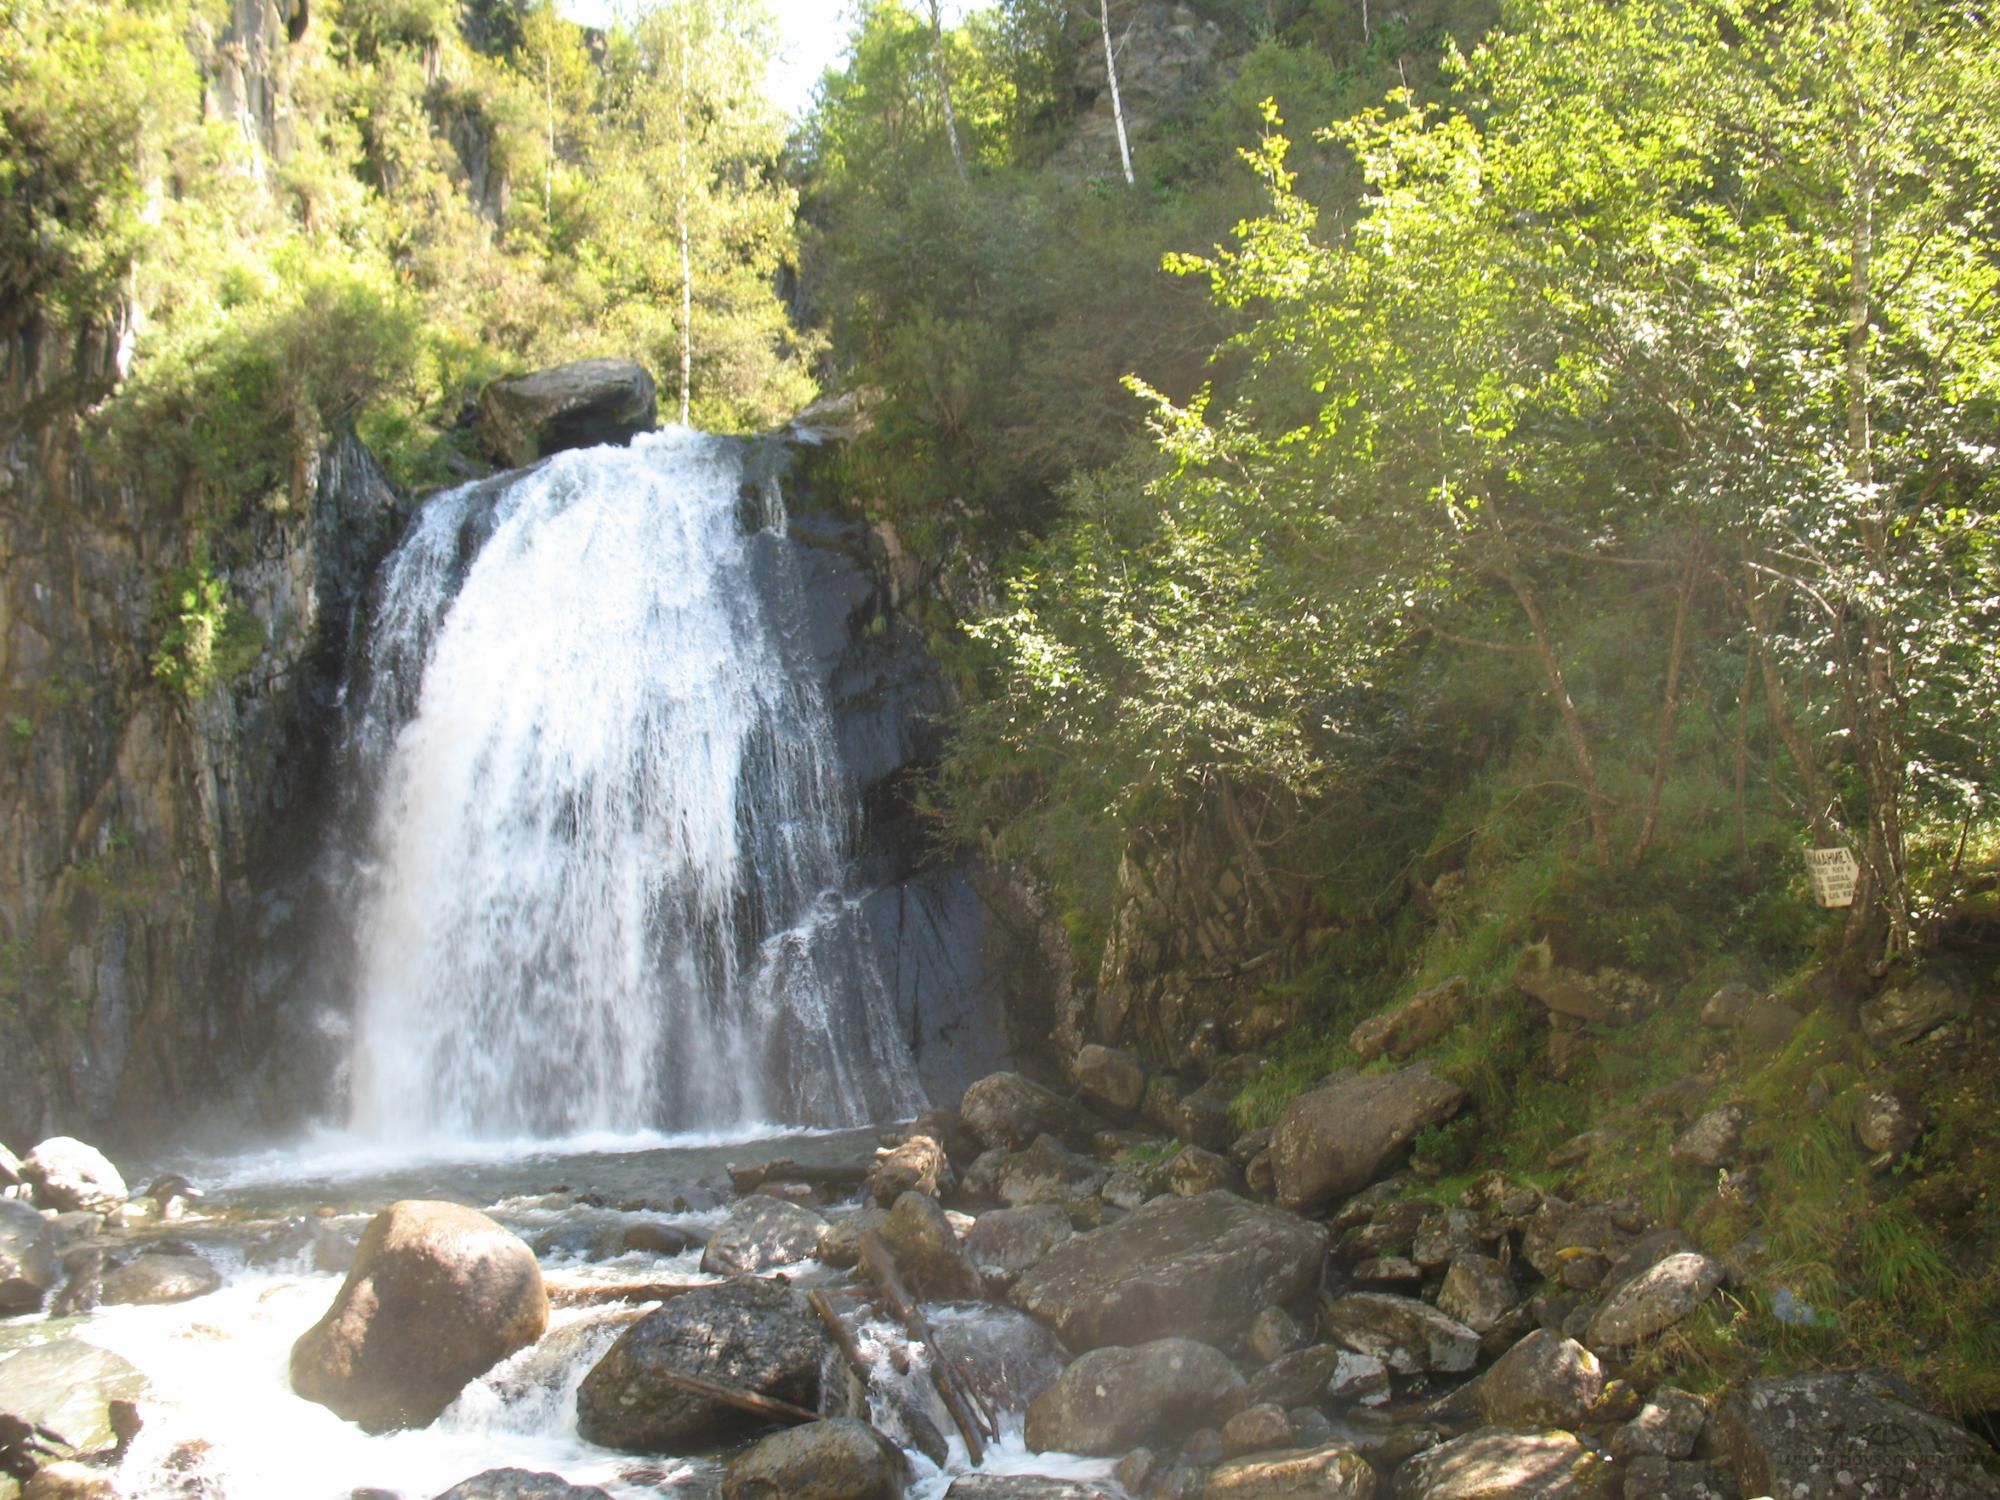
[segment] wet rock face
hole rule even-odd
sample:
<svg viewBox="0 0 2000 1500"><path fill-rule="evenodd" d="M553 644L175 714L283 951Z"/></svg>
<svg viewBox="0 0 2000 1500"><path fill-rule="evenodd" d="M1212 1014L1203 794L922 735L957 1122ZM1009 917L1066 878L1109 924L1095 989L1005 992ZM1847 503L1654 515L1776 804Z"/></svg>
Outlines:
<svg viewBox="0 0 2000 1500"><path fill-rule="evenodd" d="M1030 1449L1102 1456L1118 1455L1153 1438L1183 1435L1190 1429L1226 1419L1240 1402L1244 1383L1232 1363L1216 1349L1194 1340L1169 1338L1130 1348L1105 1346L1079 1357L1028 1409L1025 1433Z"/></svg>
<svg viewBox="0 0 2000 1500"><path fill-rule="evenodd" d="M590 359L488 384L479 397L479 440L482 449L499 468L518 468L567 449L626 443L638 433L652 430L658 423L656 392L652 376L638 363L625 359Z"/></svg>
<svg viewBox="0 0 2000 1500"><path fill-rule="evenodd" d="M1113 1225L1078 1236L1059 1245L1016 1281L1013 1303L1052 1326L1072 1349L1136 1343L1171 1334L1225 1344L1239 1337L1263 1308L1288 1302L1316 1283L1325 1254L1326 1232L1319 1224L1218 1191L1189 1198L1156 1198Z"/></svg>
<svg viewBox="0 0 2000 1500"><path fill-rule="evenodd" d="M42 1216L26 1204L12 1199L0 1199L0 1316L36 1311L61 1277L53 1230Z"/></svg>
<svg viewBox="0 0 2000 1500"><path fill-rule="evenodd" d="M781 1285L746 1277L681 1295L629 1327L585 1377L578 1391L578 1429L587 1440L628 1452L668 1454L701 1451L757 1425L754 1420L673 1384L666 1376L683 1373L812 1409L819 1403L823 1331L802 1295Z"/></svg>
<svg viewBox="0 0 2000 1500"><path fill-rule="evenodd" d="M2000 1495L2000 1465L1992 1449L1961 1427L1921 1409L1898 1384L1885 1377L1865 1372L1799 1375L1755 1380L1723 1402L1714 1418L1719 1447L1735 1467L1743 1493L1785 1496L1792 1500L1860 1500L1866 1496L1896 1495L1907 1500L1992 1500Z"/></svg>
<svg viewBox="0 0 2000 1500"><path fill-rule="evenodd" d="M778 1432L766 1438L728 1465L722 1484L723 1500L901 1500L909 1475L909 1464L903 1453L865 1423L849 1419L832 1419Z"/></svg>
<svg viewBox="0 0 2000 1500"><path fill-rule="evenodd" d="M373 1432L429 1425L470 1381L541 1336L547 1324L548 1305L538 1264L526 1244L483 1214L455 1204L414 1200L395 1203L377 1215L364 1234L352 1269L326 1316L295 1343L290 1361L293 1390Z"/></svg>
<svg viewBox="0 0 2000 1500"><path fill-rule="evenodd" d="M1421 1064L1394 1073L1369 1075L1349 1074L1286 1105L1270 1148L1279 1204L1289 1208L1309 1211L1365 1188L1421 1129L1452 1117L1465 1101L1464 1091Z"/></svg>

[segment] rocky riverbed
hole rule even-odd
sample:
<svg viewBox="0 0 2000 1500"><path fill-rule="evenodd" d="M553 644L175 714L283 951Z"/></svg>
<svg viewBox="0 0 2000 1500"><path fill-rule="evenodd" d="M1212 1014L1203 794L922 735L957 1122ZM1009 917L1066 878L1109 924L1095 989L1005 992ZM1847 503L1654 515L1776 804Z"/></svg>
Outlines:
<svg viewBox="0 0 2000 1500"><path fill-rule="evenodd" d="M1147 1076L1124 1055L1088 1048L1065 1094L1003 1072L899 1132L426 1167L284 1185L241 1167L198 1200L165 1177L137 1196L81 1143L52 1143L5 1170L13 1198L0 1201L0 1279L14 1316L0 1324L0 1409L18 1418L6 1455L31 1500L60 1496L564 1496L661 1494L994 1500L1573 1497L1982 1497L2000 1495L2000 1455L1889 1378L1863 1370L1782 1373L1699 1394L1659 1377L1661 1348L1751 1272L1737 1256L1709 1257L1626 1202L1575 1201L1493 1174L1447 1196L1394 1168L1408 1135L1456 1103L1423 1066L1330 1082L1297 1101L1275 1130L1229 1139L1197 1099L1146 1109Z"/></svg>

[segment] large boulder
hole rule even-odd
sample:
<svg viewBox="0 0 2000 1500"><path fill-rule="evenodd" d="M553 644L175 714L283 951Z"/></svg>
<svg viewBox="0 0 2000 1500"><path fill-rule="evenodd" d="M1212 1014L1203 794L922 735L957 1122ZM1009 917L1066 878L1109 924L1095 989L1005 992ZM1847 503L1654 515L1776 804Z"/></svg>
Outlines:
<svg viewBox="0 0 2000 1500"><path fill-rule="evenodd" d="M1155 1437L1179 1436L1198 1427L1219 1425L1242 1402L1243 1380L1231 1362L1216 1349L1192 1339L1165 1338L1133 1348L1105 1347L1084 1354L1029 1406L1024 1430L1029 1449L1101 1456L1120 1454Z"/></svg>
<svg viewBox="0 0 2000 1500"><path fill-rule="evenodd" d="M1076 1104L1013 1072L998 1072L976 1082L966 1090L959 1111L963 1124L982 1146L1021 1150L1046 1133L1078 1147L1088 1145L1095 1128L1087 1113Z"/></svg>
<svg viewBox="0 0 2000 1500"><path fill-rule="evenodd" d="M1072 1065L1072 1074L1079 1092L1088 1104L1111 1119L1127 1119L1136 1114L1144 1097L1147 1075L1141 1062L1129 1052L1092 1043L1080 1049Z"/></svg>
<svg viewBox="0 0 2000 1500"><path fill-rule="evenodd" d="M1373 1500L1378 1490L1375 1472L1367 1459L1347 1445L1337 1443L1315 1448L1260 1452L1226 1462L1210 1472L1201 1500Z"/></svg>
<svg viewBox="0 0 2000 1500"><path fill-rule="evenodd" d="M1439 1405L1450 1410L1474 1410L1486 1423L1497 1426L1574 1428L1583 1422L1604 1391L1604 1373L1598 1358L1574 1340L1547 1329L1538 1329L1519 1341L1485 1372Z"/></svg>
<svg viewBox="0 0 2000 1500"><path fill-rule="evenodd" d="M1068 1361L1066 1350L1046 1327L1014 1309L984 1304L937 1309L931 1323L936 1347L967 1374L970 1385L992 1406L1003 1411L1021 1412L1058 1378Z"/></svg>
<svg viewBox="0 0 2000 1500"><path fill-rule="evenodd" d="M222 1276L208 1261L195 1254L149 1253L136 1256L130 1262L104 1275L98 1285L98 1299L105 1304L155 1305L187 1301L216 1291L222 1284Z"/></svg>
<svg viewBox="0 0 2000 1500"><path fill-rule="evenodd" d="M1597 1500L1605 1492L1598 1482L1602 1466L1574 1435L1568 1432L1522 1433L1488 1426L1414 1456L1397 1469L1394 1480L1394 1500Z"/></svg>
<svg viewBox="0 0 2000 1500"><path fill-rule="evenodd" d="M1866 1371L1757 1378L1721 1403L1711 1426L1720 1449L1734 1465L1745 1495L1779 1495L1789 1500L1858 1500L1871 1496L1897 1496L1904 1500L1992 1500L2000 1495L2000 1455L1961 1426L1921 1409L1907 1388L1883 1376Z"/></svg>
<svg viewBox="0 0 2000 1500"><path fill-rule="evenodd" d="M1023 1207L999 1209L980 1215L966 1238L965 1249L969 1260L991 1288L1003 1292L1012 1286L1021 1273L1042 1261L1053 1248L1073 1237L1074 1230L1065 1211L1056 1203L1042 1203Z"/></svg>
<svg viewBox="0 0 2000 1500"><path fill-rule="evenodd" d="M1326 1086L1290 1102L1281 1116L1270 1147L1278 1201L1285 1208L1309 1210L1351 1195L1369 1184L1421 1129L1452 1117L1465 1102L1465 1091L1422 1063L1392 1073L1342 1075Z"/></svg>
<svg viewBox="0 0 2000 1500"><path fill-rule="evenodd" d="M1067 1240L1019 1277L1012 1294L1014 1304L1051 1325L1072 1349L1135 1343L1174 1334L1224 1344L1241 1335L1264 1307L1286 1303L1316 1284L1327 1247L1324 1227L1280 1210L1254 1204L1223 1191L1188 1198L1164 1197L1147 1203L1117 1223Z"/></svg>
<svg viewBox="0 0 2000 1500"><path fill-rule="evenodd" d="M466 1384L541 1336L547 1324L548 1304L539 1267L526 1244L481 1212L444 1201L404 1200L377 1213L363 1235L351 1270L325 1317L294 1344L290 1363L293 1391L374 1432L426 1426L438 1416Z"/></svg>
<svg viewBox="0 0 2000 1500"><path fill-rule="evenodd" d="M125 1182L111 1162L92 1146L70 1137L53 1137L38 1144L22 1164L21 1178L33 1188L36 1206L44 1209L108 1213L123 1206L129 1194Z"/></svg>
<svg viewBox="0 0 2000 1500"><path fill-rule="evenodd" d="M738 1202L710 1236L699 1267L704 1273L723 1276L749 1275L814 1257L828 1222L818 1214L786 1200L757 1193Z"/></svg>
<svg viewBox="0 0 2000 1500"><path fill-rule="evenodd" d="M147 1381L141 1372L120 1356L74 1337L65 1337L23 1349L0 1361L0 1410L60 1435L75 1451L86 1453L110 1447L119 1440L110 1411L112 1402L139 1402L148 1393Z"/></svg>
<svg viewBox="0 0 2000 1500"><path fill-rule="evenodd" d="M57 1255L54 1231L45 1219L29 1205L12 1199L0 1199L0 1317L38 1310L48 1292L59 1283L61 1270Z"/></svg>
<svg viewBox="0 0 2000 1500"><path fill-rule="evenodd" d="M922 1192L910 1191L900 1195L879 1232L911 1290L919 1298L928 1300L979 1299L984 1293L980 1276L966 1257L942 1208Z"/></svg>
<svg viewBox="0 0 2000 1500"><path fill-rule="evenodd" d="M577 1395L578 1432L589 1441L628 1452L673 1454L702 1451L756 1426L756 1419L672 1383L671 1375L687 1375L815 1410L819 1401L824 1332L802 1294L774 1282L743 1278L684 1293L630 1326L584 1378Z"/></svg>
<svg viewBox="0 0 2000 1500"><path fill-rule="evenodd" d="M1470 996L1465 978L1456 975L1442 984L1419 992L1390 1012L1364 1020L1350 1034L1349 1047L1364 1064L1386 1054L1398 1060L1405 1059L1442 1036L1454 1024Z"/></svg>
<svg viewBox="0 0 2000 1500"><path fill-rule="evenodd" d="M723 1500L901 1500L911 1472L904 1454L867 1423L850 1419L830 1419L784 1430L767 1437L729 1464L722 1481Z"/></svg>
<svg viewBox="0 0 2000 1500"><path fill-rule="evenodd" d="M521 467L566 449L628 443L635 434L652 430L658 421L655 383L644 367L628 359L599 358L581 361L488 384L478 401L478 434L481 448L493 462L504 467Z"/></svg>
<svg viewBox="0 0 2000 1500"><path fill-rule="evenodd" d="M994 1175L993 1195L1007 1207L1022 1207L1042 1203L1066 1204L1095 1197L1108 1179L1107 1169L1091 1157L1067 1149L1053 1135L1040 1135L1029 1148L1009 1154Z"/></svg>
<svg viewBox="0 0 2000 1500"><path fill-rule="evenodd" d="M1973 1005L1973 990L1963 971L1954 964L1937 965L1904 985L1886 991L1860 1008L1859 1018L1862 1030L1873 1045L1886 1051L1902 1046L1969 1013Z"/></svg>
<svg viewBox="0 0 2000 1500"><path fill-rule="evenodd" d="M1352 1352L1380 1359L1392 1370L1404 1375L1425 1372L1459 1373L1472 1369L1480 1350L1480 1336L1421 1300L1389 1293L1361 1291L1329 1302L1323 1312L1323 1325L1330 1339Z"/></svg>

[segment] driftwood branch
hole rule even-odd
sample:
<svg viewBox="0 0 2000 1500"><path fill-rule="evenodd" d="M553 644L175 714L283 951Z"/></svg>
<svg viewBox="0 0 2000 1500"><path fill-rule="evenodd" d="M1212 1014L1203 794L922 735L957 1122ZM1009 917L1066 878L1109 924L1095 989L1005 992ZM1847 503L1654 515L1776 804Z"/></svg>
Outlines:
<svg viewBox="0 0 2000 1500"><path fill-rule="evenodd" d="M547 1296L552 1307L582 1307L631 1302L666 1301L696 1289L699 1283L653 1282L593 1284L556 1282L547 1285Z"/></svg>
<svg viewBox="0 0 2000 1500"><path fill-rule="evenodd" d="M795 1425L821 1421L819 1413L776 1399L676 1371L655 1369L652 1376L666 1383L719 1404L768 1421Z"/></svg>
<svg viewBox="0 0 2000 1500"><path fill-rule="evenodd" d="M976 1469L984 1460L984 1437L993 1435L993 1429L982 1425L981 1416L947 1353L940 1348L922 1312L900 1280L891 1253L873 1230L862 1233L859 1243L861 1264L912 1337L921 1341L932 1351L931 1379L966 1444L968 1456Z"/></svg>

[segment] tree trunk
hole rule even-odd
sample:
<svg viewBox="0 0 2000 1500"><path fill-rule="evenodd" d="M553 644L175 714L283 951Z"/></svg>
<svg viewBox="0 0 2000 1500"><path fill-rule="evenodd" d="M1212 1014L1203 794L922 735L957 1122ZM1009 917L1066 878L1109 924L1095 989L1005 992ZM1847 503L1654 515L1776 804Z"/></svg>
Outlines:
<svg viewBox="0 0 2000 1500"><path fill-rule="evenodd" d="M1527 616L1551 692L1555 699L1585 793L1597 866L1609 870L1614 864L1608 805L1601 791L1586 729L1569 691L1539 604L1521 577L1510 569L1502 574Z"/></svg>
<svg viewBox="0 0 2000 1500"><path fill-rule="evenodd" d="M942 30L940 0L929 0L933 39L933 62L940 91L950 150L958 177L963 182L966 178L966 169L960 140L956 124L954 104Z"/></svg>
<svg viewBox="0 0 2000 1500"><path fill-rule="evenodd" d="M1654 766L1641 828L1627 861L1635 866L1652 841L1658 821L1679 707L1679 686L1684 660L1687 623L1704 550L1699 542L1691 540L1678 595L1666 677L1664 700L1655 750Z"/></svg>
<svg viewBox="0 0 2000 1500"><path fill-rule="evenodd" d="M1112 40L1108 10L1108 0L1100 0L1100 22L1104 41L1109 87L1124 179L1128 186L1135 185L1135 180L1117 76L1115 50Z"/></svg>

